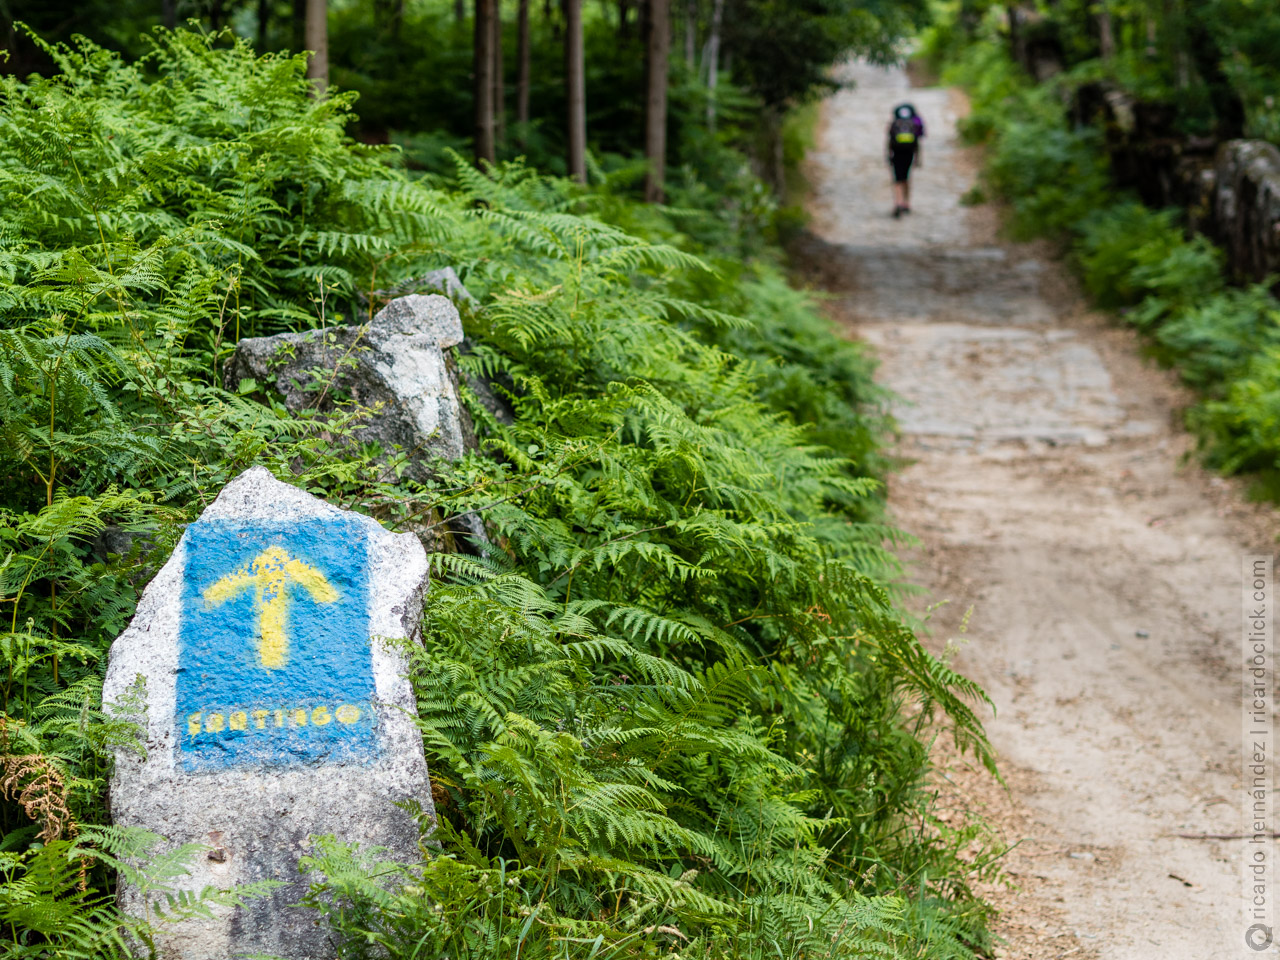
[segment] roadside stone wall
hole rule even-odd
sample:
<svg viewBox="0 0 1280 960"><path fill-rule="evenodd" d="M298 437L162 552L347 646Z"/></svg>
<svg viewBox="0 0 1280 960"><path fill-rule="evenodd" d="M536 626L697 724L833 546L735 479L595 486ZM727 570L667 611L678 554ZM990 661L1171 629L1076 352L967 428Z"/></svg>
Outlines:
<svg viewBox="0 0 1280 960"><path fill-rule="evenodd" d="M1220 143L1212 137L1186 137L1175 131L1176 111L1172 105L1140 101L1120 90L1093 83L1078 90L1072 109L1076 122L1096 124L1104 133L1114 181L1121 187L1134 190L1148 206L1155 208L1174 206L1187 210L1188 226L1223 248L1229 270L1239 281L1257 281L1280 274L1280 149L1266 141L1235 139Z"/></svg>
<svg viewBox="0 0 1280 960"><path fill-rule="evenodd" d="M1280 149L1266 141L1234 140L1223 144L1218 151L1213 169L1211 218L1199 227L1226 250L1232 270L1242 279L1258 281L1270 276L1280 276Z"/></svg>

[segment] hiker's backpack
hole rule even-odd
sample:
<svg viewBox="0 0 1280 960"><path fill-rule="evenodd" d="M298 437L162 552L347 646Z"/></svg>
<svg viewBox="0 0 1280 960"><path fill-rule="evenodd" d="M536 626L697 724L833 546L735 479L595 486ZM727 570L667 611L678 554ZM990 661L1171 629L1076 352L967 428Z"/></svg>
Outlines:
<svg viewBox="0 0 1280 960"><path fill-rule="evenodd" d="M890 128L890 138L896 149L908 149L916 145L918 136L914 117L896 117Z"/></svg>

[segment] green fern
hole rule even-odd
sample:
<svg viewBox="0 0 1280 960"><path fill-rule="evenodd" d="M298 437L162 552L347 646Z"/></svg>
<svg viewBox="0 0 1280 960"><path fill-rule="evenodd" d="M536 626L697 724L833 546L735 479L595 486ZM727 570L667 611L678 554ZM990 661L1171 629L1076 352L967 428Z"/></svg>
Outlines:
<svg viewBox="0 0 1280 960"><path fill-rule="evenodd" d="M6 756L41 756L58 771L79 835L55 855L29 847L40 827L10 802L0 810L15 830L5 891L27 876L33 902L72 900L56 857L86 857L93 890L108 890L114 874L152 891L165 916L193 916L232 893L178 894L182 852L101 829L107 747L131 744L136 718L104 710L99 698L106 649L179 534L230 478L257 462L302 488L430 539L460 513L482 516L492 539L480 556L436 554L421 643L407 646L439 819L416 867L334 841L318 843L311 905L335 924L345 956L409 956L424 943L451 956L806 956L903 956L955 942L981 923L954 837L929 829L928 740L944 730L991 763L978 715L984 694L922 648L894 607L897 533L881 524L878 439L887 421L867 357L835 335L771 263L692 242L686 214L628 205L602 173L592 190L511 164L481 172L458 160L452 183L417 181L397 166L395 151L348 141L351 97L312 98L301 58L257 57L241 40L160 31L146 63L130 64L89 44L45 49L62 71L52 79L0 78L0 469L0 659ZM421 483L404 478L405 451L361 448L352 435L370 412L332 392L325 409L291 413L261 384L223 384L222 366L238 338L367 319L381 289L415 290L414 276L447 264L457 268L476 300L461 306L469 341L462 372L493 383L515 413L509 425L472 404L483 447ZM125 929L102 898L79 902L95 929ZM108 526L137 535L126 556L105 555L99 536ZM925 931L923 917L957 918L945 937ZM25 944L52 935L23 918ZM112 957L112 940L85 950Z"/></svg>

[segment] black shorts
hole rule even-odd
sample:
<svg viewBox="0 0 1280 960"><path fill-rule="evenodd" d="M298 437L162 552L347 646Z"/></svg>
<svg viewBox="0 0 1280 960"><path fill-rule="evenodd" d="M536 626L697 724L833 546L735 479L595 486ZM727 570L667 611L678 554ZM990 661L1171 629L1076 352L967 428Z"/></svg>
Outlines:
<svg viewBox="0 0 1280 960"><path fill-rule="evenodd" d="M891 156L891 161L894 181L898 183L904 183L908 182L910 170L915 157L915 151L895 151Z"/></svg>

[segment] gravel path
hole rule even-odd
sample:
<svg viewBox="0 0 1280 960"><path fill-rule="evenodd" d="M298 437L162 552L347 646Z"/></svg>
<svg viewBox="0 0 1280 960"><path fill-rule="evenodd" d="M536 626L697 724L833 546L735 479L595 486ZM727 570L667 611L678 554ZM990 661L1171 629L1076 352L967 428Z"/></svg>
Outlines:
<svg viewBox="0 0 1280 960"><path fill-rule="evenodd" d="M1241 827L1239 740L1240 565L1245 553L1272 553L1276 529L1273 511L1249 504L1235 485L1206 475L1185 457L1192 444L1177 424L1188 398L1169 375L1144 360L1136 337L1088 310L1071 281L1043 248L1000 242L994 209L960 204L975 178L975 156L956 142L955 125L966 105L955 90L911 88L904 72L853 65L846 73L857 85L828 99L809 169L811 229L799 252L816 283L831 291L830 313L881 356L879 380L898 394L899 452L911 464L892 480L890 505L896 523L919 538L911 577L929 590L929 601L951 601L930 620L933 644L955 635L966 608L974 608L957 665L987 687L999 710L988 728L1010 787L1007 792L955 763L944 786L956 807L983 813L1015 848L1006 861L1016 889L990 892L1002 910L999 957L1201 960L1244 955L1239 842L1178 838L1178 834L1235 834ZM928 125L923 167L913 176L913 215L895 222L882 143L891 108L905 98L914 102Z"/></svg>

